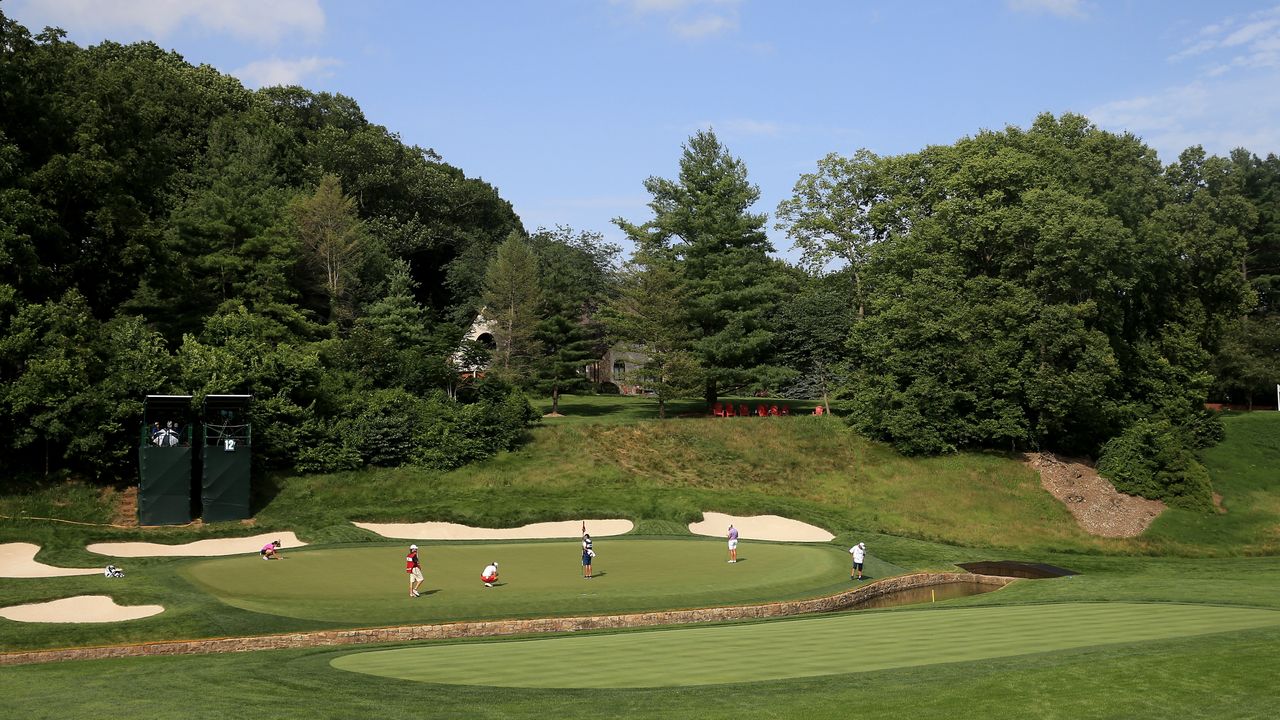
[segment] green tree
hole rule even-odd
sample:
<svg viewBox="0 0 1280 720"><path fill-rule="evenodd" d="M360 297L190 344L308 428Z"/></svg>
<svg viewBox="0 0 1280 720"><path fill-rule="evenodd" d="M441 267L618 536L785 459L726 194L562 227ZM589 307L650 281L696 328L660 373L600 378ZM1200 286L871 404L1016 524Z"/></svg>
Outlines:
<svg viewBox="0 0 1280 720"><path fill-rule="evenodd" d="M801 251L801 262L813 275L829 271L833 262L841 263L850 283L849 299L860 319L865 313L864 268L869 260L871 246L888 234L884 222L872 215L881 209L886 198L877 176L880 158L869 150L860 149L852 157L846 158L833 153L819 160L816 172L802 175L793 188L793 197L779 203L777 229L785 230L794 243L794 248Z"/></svg>
<svg viewBox="0 0 1280 720"><path fill-rule="evenodd" d="M829 413L831 396L847 376L845 346L852 326L856 320L855 312L848 304L850 282L844 275L847 270L816 277L805 277L796 292L790 294L778 307L772 319L777 333L778 363L796 372L786 395L792 397L814 397L821 400L825 411Z"/></svg>
<svg viewBox="0 0 1280 720"><path fill-rule="evenodd" d="M92 317L87 301L74 289L55 301L36 304L6 302L11 313L0 333L0 376L4 381L0 388L0 401L12 433L8 437L11 449L37 460L46 476L56 469L85 469L84 452L93 450L85 435L91 433L100 419L101 407L85 408L82 403L100 374L100 359L96 352L100 334L100 324Z"/></svg>
<svg viewBox="0 0 1280 720"><path fill-rule="evenodd" d="M666 403L675 398L688 396L706 384L693 349L694 333L688 309L690 305L688 288L673 257L661 244L641 238L639 248L620 273L617 293L601 311L611 339L625 347L640 352L646 359L634 378L644 387L654 393L659 405L659 418L665 419Z"/></svg>
<svg viewBox="0 0 1280 720"><path fill-rule="evenodd" d="M491 325L496 345L492 358L489 371L501 379L512 382L523 381L528 375L539 349L537 333L542 292L539 284L538 259L529 244L517 233L513 232L499 248L486 273L483 315Z"/></svg>
<svg viewBox="0 0 1280 720"><path fill-rule="evenodd" d="M642 225L614 221L632 237L671 250L681 263L681 273L688 287L691 323L695 331L693 349L706 373L705 395L708 402L714 402L721 388L739 388L769 378L773 335L767 318L781 296L768 254L772 249L764 230L765 215L748 212L759 197L759 189L748 181L745 163L730 155L711 130L698 132L684 145L677 180L652 177L644 182L655 218Z"/></svg>
<svg viewBox="0 0 1280 720"><path fill-rule="evenodd" d="M1241 229L1249 220L1221 163L1193 152L1166 171L1135 137L1099 131L1079 116L1044 116L1028 130L1009 128L882 162L879 176L886 194L879 216L892 231L874 247L867 269L869 293L866 319L853 327L850 345L852 376L846 391L855 408L854 423L908 452L938 452L966 446L1041 447L1089 454L1141 418L1157 415L1180 427L1205 400L1209 353L1224 321L1239 313L1244 295L1239 271Z"/></svg>
<svg viewBox="0 0 1280 720"><path fill-rule="evenodd" d="M553 230L541 229L530 238L530 243L538 256L542 295L541 319L536 335L542 349L536 365L538 388L552 397L552 414L559 412L559 396L564 390L586 383L584 369L588 363L601 357L605 349L603 331L596 319L597 312L609 289L614 261L619 251L617 246L605 243L600 233L575 231L561 225Z"/></svg>
<svg viewBox="0 0 1280 720"><path fill-rule="evenodd" d="M321 272L321 286L329 302L330 322L336 326L340 319L347 319L354 315L348 299L368 247L367 235L355 211L355 200L343 193L338 177L326 174L312 195L297 198L288 206L296 228L296 236L307 252L308 258Z"/></svg>

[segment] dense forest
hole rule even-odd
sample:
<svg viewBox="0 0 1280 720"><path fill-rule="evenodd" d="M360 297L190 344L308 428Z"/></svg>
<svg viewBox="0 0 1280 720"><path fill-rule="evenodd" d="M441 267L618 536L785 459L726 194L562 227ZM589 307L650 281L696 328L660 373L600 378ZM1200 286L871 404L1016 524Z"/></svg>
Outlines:
<svg viewBox="0 0 1280 720"><path fill-rule="evenodd" d="M684 144L677 178L647 178L651 219L615 221L635 246L625 263L600 234L563 227L529 232L496 189L366 119L353 99L290 86L247 91L236 79L147 43L77 47L55 29L36 34L0 14L0 477L3 484L52 475L122 483L135 476L142 397L151 393L250 393L258 469L311 472L409 464L448 469L514 447L537 416L525 395L594 390L582 369L613 343L629 344L650 359L635 378L660 400L762 391L835 402L855 429L910 453L1040 449L1090 455L1123 490L1206 508L1211 490L1195 454L1221 433L1204 402L1266 403L1280 378L1280 159L1237 150L1224 159L1192 147L1166 167L1138 137L1099 130L1080 115L1040 116L1028 130L1012 127L890 158L865 150L823 158L776 210L777 228L795 243L799 264L776 259L746 166L706 130ZM492 346L461 342L468 325L482 311L495 332ZM458 372L479 363L489 367L482 380Z"/></svg>

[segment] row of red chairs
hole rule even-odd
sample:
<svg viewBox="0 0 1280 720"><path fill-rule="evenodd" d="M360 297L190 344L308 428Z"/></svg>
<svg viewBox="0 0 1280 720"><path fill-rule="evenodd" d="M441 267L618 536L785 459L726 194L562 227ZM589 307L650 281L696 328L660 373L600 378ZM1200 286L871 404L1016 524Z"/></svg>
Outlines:
<svg viewBox="0 0 1280 720"><path fill-rule="evenodd" d="M736 412L733 403L725 403L717 402L712 405L711 414L716 417L750 416L753 414L746 404L738 404ZM754 414L759 417L774 416L787 416L791 415L789 406L770 405L758 404ZM824 415L824 406L818 405L813 409L813 414L819 416Z"/></svg>
<svg viewBox="0 0 1280 720"><path fill-rule="evenodd" d="M760 417L773 416L790 416L790 408L786 406L757 404L754 414L746 404L741 404L736 407L731 403L715 402L711 408L711 414L715 417L731 417L738 416L747 417L753 414Z"/></svg>

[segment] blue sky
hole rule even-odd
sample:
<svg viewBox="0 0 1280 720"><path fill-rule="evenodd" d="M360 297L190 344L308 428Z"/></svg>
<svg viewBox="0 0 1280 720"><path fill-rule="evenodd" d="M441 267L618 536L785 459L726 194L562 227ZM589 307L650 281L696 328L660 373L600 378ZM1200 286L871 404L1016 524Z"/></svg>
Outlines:
<svg viewBox="0 0 1280 720"><path fill-rule="evenodd" d="M864 148L894 155L1008 125L1027 126L1040 111L1084 113L1103 129L1135 132L1168 162L1193 143L1219 155L1240 146L1260 155L1280 152L1280 2L1212 2L1166 0L975 0L964 2L697 0L558 0L497 2L284 0L7 0L2 10L31 29L59 25L80 45L149 40L238 77L249 86L293 84L355 97L369 118L499 188L530 230L564 224L621 241L613 217L639 222L651 217L642 183L647 176L675 177L681 144L699 128L712 127L733 154L743 159L763 196L755 210L769 213L771 237L780 255L793 257L786 235L772 228L775 207L821 156Z"/></svg>

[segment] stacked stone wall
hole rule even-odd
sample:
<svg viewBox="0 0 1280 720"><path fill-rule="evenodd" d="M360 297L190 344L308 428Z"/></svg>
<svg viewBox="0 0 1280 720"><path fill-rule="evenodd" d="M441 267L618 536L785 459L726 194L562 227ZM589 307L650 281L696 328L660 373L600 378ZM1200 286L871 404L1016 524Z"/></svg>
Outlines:
<svg viewBox="0 0 1280 720"><path fill-rule="evenodd" d="M825 597L742 606L673 610L611 615L463 622L405 626L307 632L260 636L155 642L151 643L5 653L0 654L0 666L75 660L224 653L294 648L503 636L723 622L829 612L855 608L877 597L904 590L962 582L1003 586L1013 579L964 573L916 573L888 578Z"/></svg>

